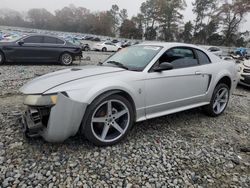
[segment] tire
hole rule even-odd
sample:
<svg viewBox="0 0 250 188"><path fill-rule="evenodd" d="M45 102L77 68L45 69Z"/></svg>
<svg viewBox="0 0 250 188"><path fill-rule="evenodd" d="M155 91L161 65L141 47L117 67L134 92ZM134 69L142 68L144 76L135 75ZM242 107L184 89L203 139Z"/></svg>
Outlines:
<svg viewBox="0 0 250 188"><path fill-rule="evenodd" d="M105 46L103 49L102 47L102 52L107 52L107 48Z"/></svg>
<svg viewBox="0 0 250 188"><path fill-rule="evenodd" d="M65 66L68 66L72 64L73 62L73 58L71 54L66 52L64 52L60 57L60 63Z"/></svg>
<svg viewBox="0 0 250 188"><path fill-rule="evenodd" d="M86 46L85 48L84 46L84 51L89 51L90 49L90 48Z"/></svg>
<svg viewBox="0 0 250 188"><path fill-rule="evenodd" d="M0 65L4 64L5 60L5 58L4 54L0 51Z"/></svg>
<svg viewBox="0 0 250 188"><path fill-rule="evenodd" d="M119 95L111 95L107 97L101 96L94 100L88 108L87 108L81 128L82 135L95 145L98 146L108 146L113 145L121 141L127 134L131 128L134 122L134 112L131 103L125 98Z"/></svg>
<svg viewBox="0 0 250 188"><path fill-rule="evenodd" d="M206 114L212 117L216 117L221 115L226 109L229 101L230 91L229 87L225 84L223 83L219 83L216 87L214 91L209 105L205 106L203 109ZM223 96L222 95L222 93L226 93ZM217 97L221 96L223 97L219 98Z"/></svg>

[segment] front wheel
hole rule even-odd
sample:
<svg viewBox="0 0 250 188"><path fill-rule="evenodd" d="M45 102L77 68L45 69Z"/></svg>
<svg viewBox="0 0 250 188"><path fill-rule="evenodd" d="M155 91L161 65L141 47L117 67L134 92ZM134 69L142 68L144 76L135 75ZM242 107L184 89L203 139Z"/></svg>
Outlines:
<svg viewBox="0 0 250 188"><path fill-rule="evenodd" d="M94 144L98 146L107 146L112 145L122 140L126 136L132 125L134 120L134 114L133 109L129 101L125 98L119 95L114 95L104 98L99 98L94 101L88 108L86 112L85 118L87 118L83 122L82 128L82 132L87 139Z"/></svg>
<svg viewBox="0 0 250 188"><path fill-rule="evenodd" d="M107 52L107 48L105 46L103 49L102 47L102 52Z"/></svg>
<svg viewBox="0 0 250 188"><path fill-rule="evenodd" d="M4 55L1 51L0 54L0 65L4 64Z"/></svg>
<svg viewBox="0 0 250 188"><path fill-rule="evenodd" d="M66 52L62 54L60 58L60 63L63 65L68 66L72 64L73 63L73 59L72 55Z"/></svg>
<svg viewBox="0 0 250 188"><path fill-rule="evenodd" d="M222 114L225 110L228 104L229 100L230 93L229 88L226 84L222 83L221 83L217 85L212 96L212 98L209 105L205 106L204 109L205 111L209 116L216 117Z"/></svg>

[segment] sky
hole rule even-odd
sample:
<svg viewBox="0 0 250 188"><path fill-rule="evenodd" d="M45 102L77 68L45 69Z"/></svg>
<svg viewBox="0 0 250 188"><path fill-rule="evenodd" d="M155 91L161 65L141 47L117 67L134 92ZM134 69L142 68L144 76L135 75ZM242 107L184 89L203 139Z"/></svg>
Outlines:
<svg viewBox="0 0 250 188"><path fill-rule="evenodd" d="M91 10L92 11L96 11L109 10L113 4L117 4L121 9L124 8L128 10L129 17L136 15L139 11L140 6L142 2L147 1L145 0L0 0L0 8L9 8L14 10L23 11L27 11L28 9L35 8L45 8L50 11L53 12L58 9L60 9L71 4L73 4L76 6L81 6ZM186 10L183 12L184 16L184 21L194 20L194 16L192 12L192 1L195 1L193 0L186 0L187 6ZM250 30L250 13L246 18L247 23L246 21L243 25L242 23L241 29L242 31L246 30Z"/></svg>

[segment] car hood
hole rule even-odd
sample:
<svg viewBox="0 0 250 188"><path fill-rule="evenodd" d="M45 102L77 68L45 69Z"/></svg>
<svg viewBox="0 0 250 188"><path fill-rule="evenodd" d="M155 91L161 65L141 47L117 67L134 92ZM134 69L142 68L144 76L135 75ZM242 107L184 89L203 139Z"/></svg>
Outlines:
<svg viewBox="0 0 250 188"><path fill-rule="evenodd" d="M108 74L110 74L118 72L127 71L125 70L117 67L97 66L85 66L83 67L79 67L58 71L51 73L45 75L34 79L23 86L20 90L23 94L41 94L47 91L60 85L74 81L81 79Z"/></svg>

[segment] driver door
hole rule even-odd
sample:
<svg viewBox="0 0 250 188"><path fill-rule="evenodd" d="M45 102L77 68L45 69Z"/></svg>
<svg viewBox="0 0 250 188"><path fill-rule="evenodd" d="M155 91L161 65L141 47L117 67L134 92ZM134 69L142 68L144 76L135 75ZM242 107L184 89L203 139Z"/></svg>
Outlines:
<svg viewBox="0 0 250 188"><path fill-rule="evenodd" d="M209 76L205 74L201 73L199 63L197 58L193 49L184 47L179 47L177 48L173 48L164 53L162 57L159 59L155 65L165 62L169 62L173 65L173 69L160 72L156 72L152 69L148 74L145 87L146 91L146 112L147 118L152 118L167 114L172 113L186 107L200 103L206 94L208 84L209 80Z"/></svg>

